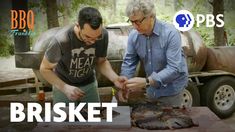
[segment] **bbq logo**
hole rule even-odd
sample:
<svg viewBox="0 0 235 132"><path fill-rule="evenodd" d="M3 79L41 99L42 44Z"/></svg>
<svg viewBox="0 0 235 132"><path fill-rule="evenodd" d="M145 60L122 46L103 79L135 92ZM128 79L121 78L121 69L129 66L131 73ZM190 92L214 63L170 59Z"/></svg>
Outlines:
<svg viewBox="0 0 235 132"><path fill-rule="evenodd" d="M187 31L189 30L193 27L194 23L194 18L191 12L190 12L186 10L181 10L175 14L173 21L173 23L176 28L177 29L181 31Z"/></svg>
<svg viewBox="0 0 235 132"><path fill-rule="evenodd" d="M34 12L31 10L27 11L23 10L12 10L10 11L11 17L11 27L10 34L14 35L15 36L26 36L34 34L33 30L34 28Z"/></svg>

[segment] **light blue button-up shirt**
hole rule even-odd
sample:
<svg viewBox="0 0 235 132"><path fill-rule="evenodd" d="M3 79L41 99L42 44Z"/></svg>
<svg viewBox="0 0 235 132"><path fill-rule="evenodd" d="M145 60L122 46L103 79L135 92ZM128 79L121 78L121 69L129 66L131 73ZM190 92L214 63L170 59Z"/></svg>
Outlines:
<svg viewBox="0 0 235 132"><path fill-rule="evenodd" d="M133 77L135 73L136 68L140 59L144 63L145 72L147 77L151 76L151 78L160 86L156 87L149 86L146 91L149 98L155 99L162 96L168 96L177 94L183 90L187 86L188 78L188 70L183 50L181 46L181 40L180 33L173 27L175 26L160 21L155 19L155 24L153 30L153 32L149 37L139 33L135 29L131 31L129 35L127 48L125 56L123 62L121 70L121 75L125 76L129 78Z"/></svg>

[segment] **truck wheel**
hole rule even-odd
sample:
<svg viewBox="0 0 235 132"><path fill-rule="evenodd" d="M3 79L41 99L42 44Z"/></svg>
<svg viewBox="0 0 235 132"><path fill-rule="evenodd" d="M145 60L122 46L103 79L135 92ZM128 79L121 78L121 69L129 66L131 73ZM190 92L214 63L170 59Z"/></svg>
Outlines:
<svg viewBox="0 0 235 132"><path fill-rule="evenodd" d="M231 77L225 76L221 77L219 77L212 80L205 85L201 90L202 100L205 106L206 104L215 114L221 118L226 118L232 115L235 110L235 79Z"/></svg>
<svg viewBox="0 0 235 132"><path fill-rule="evenodd" d="M200 104L200 95L197 87L194 83L190 82L189 83L186 89L184 90L183 95L183 103L182 105L186 107L197 106L201 105Z"/></svg>

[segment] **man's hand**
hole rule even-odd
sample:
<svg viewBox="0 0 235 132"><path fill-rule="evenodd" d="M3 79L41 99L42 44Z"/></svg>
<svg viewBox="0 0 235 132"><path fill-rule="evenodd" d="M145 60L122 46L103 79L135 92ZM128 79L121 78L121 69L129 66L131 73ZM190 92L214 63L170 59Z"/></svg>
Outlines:
<svg viewBox="0 0 235 132"><path fill-rule="evenodd" d="M117 100L121 102L127 102L128 101L129 93L128 89L123 89L116 91L116 94L115 95Z"/></svg>
<svg viewBox="0 0 235 132"><path fill-rule="evenodd" d="M114 80L113 84L114 83L116 88L116 92L115 95L118 101L123 102L127 102L128 97L129 93L127 88L126 90L125 83L128 79L126 78L128 77L123 76L119 76Z"/></svg>
<svg viewBox="0 0 235 132"><path fill-rule="evenodd" d="M85 94L82 90L74 86L73 86L66 84L65 83L64 90L63 91L69 100L74 101L80 100Z"/></svg>
<svg viewBox="0 0 235 132"><path fill-rule="evenodd" d="M139 77L136 77L132 78L126 81L125 84L126 88L131 92L139 92L143 91L143 87L144 89L146 85L146 79L144 78Z"/></svg>
<svg viewBox="0 0 235 132"><path fill-rule="evenodd" d="M115 81L113 82L116 87L117 89L118 87L118 91L119 90L125 89L125 87L124 83L128 80L127 77L123 76L118 76L117 79L113 80Z"/></svg>

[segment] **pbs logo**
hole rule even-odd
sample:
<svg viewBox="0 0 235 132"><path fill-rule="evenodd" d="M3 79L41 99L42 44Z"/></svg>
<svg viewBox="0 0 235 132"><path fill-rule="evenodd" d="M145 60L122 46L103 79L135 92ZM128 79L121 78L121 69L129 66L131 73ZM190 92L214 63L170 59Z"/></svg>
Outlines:
<svg viewBox="0 0 235 132"><path fill-rule="evenodd" d="M207 14L205 15L201 14L197 14L196 17L196 22L194 19L194 15L193 17L192 13L186 10L180 10L180 11L176 13L173 19L173 23L177 30L178 29L180 31L187 31L191 29L194 25L195 21L196 23L196 27L199 27L205 23L206 28L207 27L215 27L213 26L219 27L223 27L224 25L223 16L224 18L223 14L218 14L215 16L212 14ZM215 24L215 19L218 22L216 23Z"/></svg>
<svg viewBox="0 0 235 132"><path fill-rule="evenodd" d="M175 15L173 19L173 23L177 30L178 29L180 31L186 31L190 30L193 26L195 21L194 22L194 18L192 14L192 13L186 10L181 10L179 11L175 14Z"/></svg>

